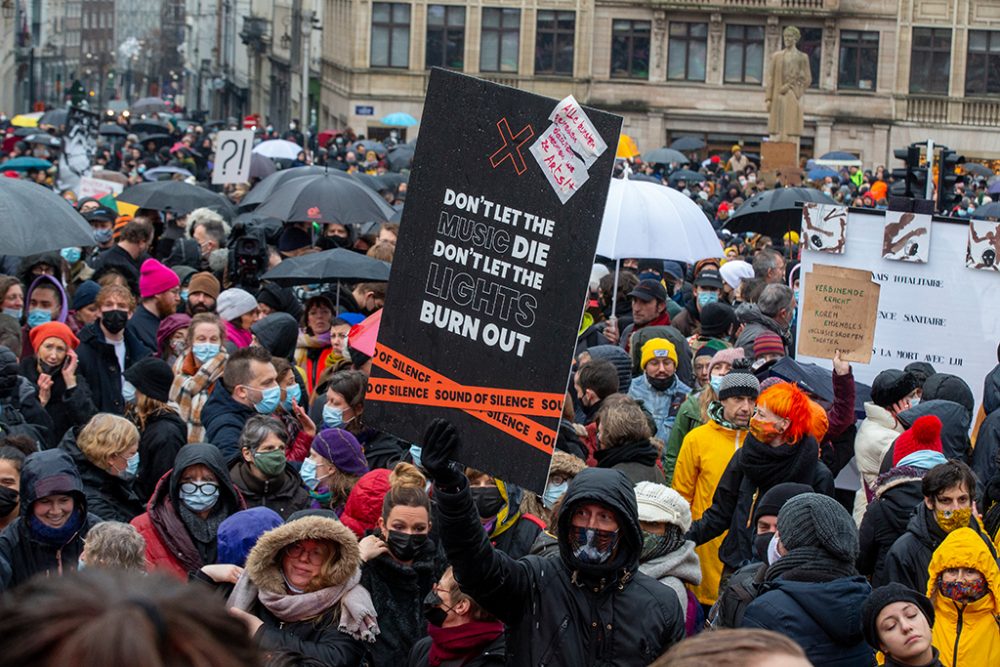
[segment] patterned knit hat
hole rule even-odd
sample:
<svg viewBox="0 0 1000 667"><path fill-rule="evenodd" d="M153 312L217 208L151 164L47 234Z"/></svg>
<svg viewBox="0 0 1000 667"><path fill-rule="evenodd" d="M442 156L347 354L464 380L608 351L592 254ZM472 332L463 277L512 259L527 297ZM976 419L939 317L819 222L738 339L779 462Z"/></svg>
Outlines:
<svg viewBox="0 0 1000 667"><path fill-rule="evenodd" d="M732 370L722 378L718 396L719 400L723 400L733 397L749 397L755 400L760 392L760 384L757 378L752 374L747 366L748 360L740 359L734 362Z"/></svg>
<svg viewBox="0 0 1000 667"><path fill-rule="evenodd" d="M754 359L759 358L767 354L778 354L782 356L786 354L784 345L780 336L772 332L763 332L756 337L753 344Z"/></svg>

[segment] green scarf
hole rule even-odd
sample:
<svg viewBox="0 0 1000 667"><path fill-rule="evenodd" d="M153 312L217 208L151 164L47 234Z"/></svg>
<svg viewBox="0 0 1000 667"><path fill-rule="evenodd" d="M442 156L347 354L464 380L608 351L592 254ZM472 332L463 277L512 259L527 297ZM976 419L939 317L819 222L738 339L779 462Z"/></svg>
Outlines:
<svg viewBox="0 0 1000 667"><path fill-rule="evenodd" d="M736 431L746 430L748 427L741 427L733 424L724 418L724 411L723 406L720 401L712 401L707 410L708 416L715 422L724 428Z"/></svg>

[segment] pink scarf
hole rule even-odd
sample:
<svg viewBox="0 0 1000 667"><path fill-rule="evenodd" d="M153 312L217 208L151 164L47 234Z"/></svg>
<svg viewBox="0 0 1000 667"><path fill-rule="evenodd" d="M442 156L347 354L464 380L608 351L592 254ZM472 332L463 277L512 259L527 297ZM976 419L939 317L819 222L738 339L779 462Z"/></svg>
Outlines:
<svg viewBox="0 0 1000 667"><path fill-rule="evenodd" d="M244 330L227 321L226 324L227 336L228 340L232 341L237 348L245 348L251 345L253 334L248 330Z"/></svg>

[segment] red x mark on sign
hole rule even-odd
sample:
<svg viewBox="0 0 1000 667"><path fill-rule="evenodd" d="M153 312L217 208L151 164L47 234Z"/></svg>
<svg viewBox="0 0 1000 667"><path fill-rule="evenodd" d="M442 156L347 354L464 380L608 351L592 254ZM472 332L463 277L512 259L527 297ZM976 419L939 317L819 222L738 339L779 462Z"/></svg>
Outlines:
<svg viewBox="0 0 1000 667"><path fill-rule="evenodd" d="M517 134L513 134L505 117L496 123L504 144L490 156L490 161L493 168L498 168L505 160L510 159L514 166L517 175L521 175L528 169L521 152L522 146L535 136L530 124L523 127Z"/></svg>

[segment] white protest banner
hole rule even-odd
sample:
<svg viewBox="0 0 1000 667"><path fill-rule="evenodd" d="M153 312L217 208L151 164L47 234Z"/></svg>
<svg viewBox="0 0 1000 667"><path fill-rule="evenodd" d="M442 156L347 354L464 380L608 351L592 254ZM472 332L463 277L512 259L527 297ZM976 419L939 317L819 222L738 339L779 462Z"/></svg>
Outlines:
<svg viewBox="0 0 1000 667"><path fill-rule="evenodd" d="M840 255L803 251L800 274L805 278L819 264L872 271L872 280L881 285L871 364L853 364L857 381L869 384L881 370L903 367L914 361L927 361L938 371L961 376L970 386L977 401L981 403L984 377L997 365L997 344L1000 338L1000 276L993 272L967 269L968 222L933 222L928 263L894 261L883 258L884 223L880 215L851 211L848 217L846 251ZM800 355L797 359L830 368L830 361ZM801 330L802 308L799 308L799 326Z"/></svg>
<svg viewBox="0 0 1000 667"><path fill-rule="evenodd" d="M111 181L87 176L82 176L79 181L77 193L79 200L88 197L99 199L109 194L119 195L125 187L120 183Z"/></svg>
<svg viewBox="0 0 1000 667"><path fill-rule="evenodd" d="M250 129L239 131L222 131L217 134L215 145L215 156L212 180L212 184L241 183L249 182L252 145L254 134Z"/></svg>

